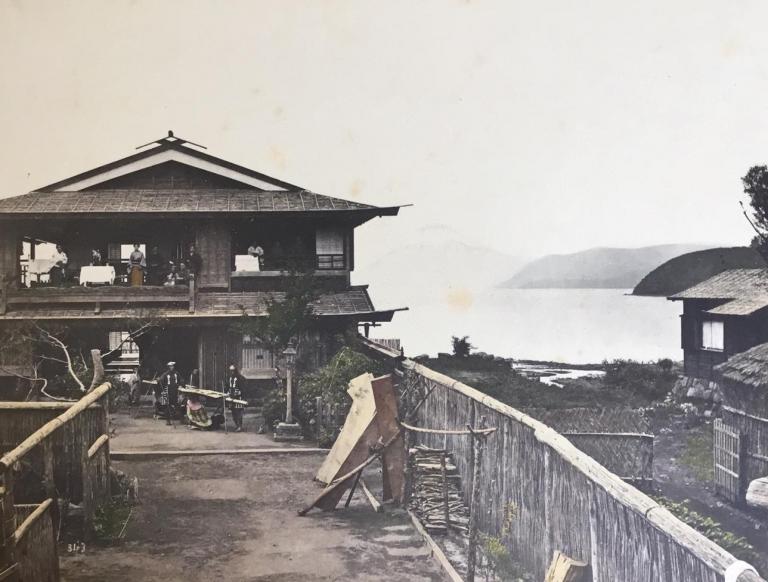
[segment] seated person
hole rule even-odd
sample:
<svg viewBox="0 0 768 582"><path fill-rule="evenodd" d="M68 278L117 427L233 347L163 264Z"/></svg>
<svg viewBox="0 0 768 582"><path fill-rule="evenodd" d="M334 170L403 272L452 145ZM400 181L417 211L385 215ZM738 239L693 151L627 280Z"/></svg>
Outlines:
<svg viewBox="0 0 768 582"><path fill-rule="evenodd" d="M178 270L176 276L176 284L183 285L188 284L189 278L189 271L186 266L185 262L180 262Z"/></svg>
<svg viewBox="0 0 768 582"><path fill-rule="evenodd" d="M62 284L66 279L66 270L68 259L67 255L58 243L56 246L56 251L52 258L54 264L49 271L50 282L54 284Z"/></svg>
<svg viewBox="0 0 768 582"><path fill-rule="evenodd" d="M189 424L189 429L199 429L206 430L212 428L212 421L208 416L207 412L198 395L194 394L190 394L187 399L186 408L186 414Z"/></svg>
<svg viewBox="0 0 768 582"><path fill-rule="evenodd" d="M91 254L91 259L90 266L103 266L104 264L100 250L96 249L92 249Z"/></svg>
<svg viewBox="0 0 768 582"><path fill-rule="evenodd" d="M255 257L259 257L263 256L264 252L262 248L254 242L249 246L248 250L248 254L251 256Z"/></svg>
<svg viewBox="0 0 768 582"><path fill-rule="evenodd" d="M178 275L177 268L175 264L171 263L170 271L167 275L163 286L175 286L177 281Z"/></svg>

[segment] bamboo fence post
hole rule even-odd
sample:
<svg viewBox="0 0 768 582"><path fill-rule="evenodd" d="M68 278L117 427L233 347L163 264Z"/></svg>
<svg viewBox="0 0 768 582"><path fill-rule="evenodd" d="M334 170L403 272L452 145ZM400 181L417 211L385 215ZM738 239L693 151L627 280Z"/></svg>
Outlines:
<svg viewBox="0 0 768 582"><path fill-rule="evenodd" d="M477 528L479 505L479 488L483 451L485 440L485 436L472 434L474 454L472 460L472 484L470 500L469 533L468 563L467 582L474 582L475 576L477 544L478 533ZM479 428L486 429L486 420L485 416L481 416ZM470 425L467 425L469 431L473 430Z"/></svg>
<svg viewBox="0 0 768 582"><path fill-rule="evenodd" d="M80 457L81 463L82 498L83 528L84 541L89 541L92 537L94 526L93 488L92 483L92 465L88 453L90 446L86 439L81 442L81 453Z"/></svg>
<svg viewBox="0 0 768 582"><path fill-rule="evenodd" d="M42 484L44 488L46 497L52 499L54 502L51 509L53 517L52 521L55 535L58 536L58 520L59 516L58 499L58 492L55 484L54 469L54 459L53 448L51 439L46 439L41 442L41 447L43 459L42 480Z"/></svg>
<svg viewBox="0 0 768 582"><path fill-rule="evenodd" d="M441 459L440 463L441 467L442 483L443 508L446 531L450 528L450 519L449 506L448 489L446 465L446 453L441 453Z"/></svg>
<svg viewBox="0 0 768 582"><path fill-rule="evenodd" d="M408 507L412 496L415 471L414 458L411 451L415 445L415 441L416 435L414 431L410 430L406 430L406 465L404 473L404 493L403 506L407 508Z"/></svg>
<svg viewBox="0 0 768 582"><path fill-rule="evenodd" d="M0 467L2 470L2 482L0 485L0 573L7 571L15 567L16 563L15 554L15 540L16 520L14 504L12 468L8 467L4 468ZM19 573L16 569L7 579L9 582L17 582Z"/></svg>

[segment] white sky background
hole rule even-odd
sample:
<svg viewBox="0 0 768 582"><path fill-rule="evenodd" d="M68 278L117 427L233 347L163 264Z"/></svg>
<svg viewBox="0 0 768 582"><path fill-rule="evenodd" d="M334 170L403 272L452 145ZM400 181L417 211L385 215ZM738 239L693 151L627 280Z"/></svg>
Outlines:
<svg viewBox="0 0 768 582"><path fill-rule="evenodd" d="M464 239L525 257L597 246L636 246L672 242L746 243L751 233L739 210L740 178L751 164L768 162L768 35L766 2L664 1L532 2L502 0L345 2L281 0L258 2L1 0L0 5L0 196L19 194L132 153L133 147L164 136L166 131L208 146L210 153L323 193L383 205L415 203L397 218L376 220L358 231L361 262L414 237L415 230L430 224L448 224Z"/></svg>

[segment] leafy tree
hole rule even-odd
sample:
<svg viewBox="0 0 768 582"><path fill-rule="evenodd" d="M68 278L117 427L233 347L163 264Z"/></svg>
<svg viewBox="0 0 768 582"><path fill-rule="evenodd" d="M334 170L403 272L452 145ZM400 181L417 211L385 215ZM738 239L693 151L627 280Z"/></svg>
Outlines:
<svg viewBox="0 0 768 582"><path fill-rule="evenodd" d="M743 189L748 196L751 209L751 216L744 210L745 216L756 233L750 244L754 248L760 253L764 260L768 263L768 166L760 165L751 167L742 179Z"/></svg>
<svg viewBox="0 0 768 582"><path fill-rule="evenodd" d="M472 345L469 340L469 336L457 337L459 336L452 336L452 348L454 356L463 358L469 356L471 351L475 346Z"/></svg>
<svg viewBox="0 0 768 582"><path fill-rule="evenodd" d="M267 298L266 317L254 317L244 313L241 321L235 324L235 331L257 337L267 349L276 355L280 354L290 342L300 343L312 324L313 316L312 302L320 295L314 275L310 272L298 273L292 272L286 277L287 281L284 293Z"/></svg>

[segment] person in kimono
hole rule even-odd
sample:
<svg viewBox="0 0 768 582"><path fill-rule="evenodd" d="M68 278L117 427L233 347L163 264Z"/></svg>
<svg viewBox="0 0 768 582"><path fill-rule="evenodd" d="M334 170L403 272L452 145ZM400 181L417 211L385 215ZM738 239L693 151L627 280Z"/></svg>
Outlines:
<svg viewBox="0 0 768 582"><path fill-rule="evenodd" d="M55 248L56 251L52 258L53 262L54 263L49 272L49 279L51 283L60 284L66 280L66 272L68 261L68 257L61 246L57 244Z"/></svg>
<svg viewBox="0 0 768 582"><path fill-rule="evenodd" d="M225 392L227 396L233 399L244 400L244 396L243 389L245 380L243 376L239 374L236 366L233 364L229 366L229 373L226 381ZM235 425L235 432L241 432L243 429L243 418L245 405L240 403L229 402L230 411Z"/></svg>
<svg viewBox="0 0 768 582"><path fill-rule="evenodd" d="M181 375L175 368L175 362L171 361L167 365L167 369L158 379L155 406L155 418L162 417L166 418L168 424L171 424L172 417L174 416L178 405L178 389L185 385Z"/></svg>
<svg viewBox="0 0 768 582"><path fill-rule="evenodd" d="M144 274L147 266L145 254L140 249L140 243L134 243L134 248L129 257L128 268L129 280L131 286L140 286L143 284Z"/></svg>

